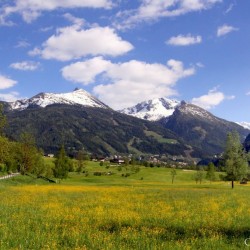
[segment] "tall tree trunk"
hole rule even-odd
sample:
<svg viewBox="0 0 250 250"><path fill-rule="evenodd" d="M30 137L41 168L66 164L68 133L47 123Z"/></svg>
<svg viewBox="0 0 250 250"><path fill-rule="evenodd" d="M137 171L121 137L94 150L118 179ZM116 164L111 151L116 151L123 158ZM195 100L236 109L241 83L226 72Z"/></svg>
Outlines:
<svg viewBox="0 0 250 250"><path fill-rule="evenodd" d="M232 179L231 186L232 184L232 190L234 187L234 181Z"/></svg>

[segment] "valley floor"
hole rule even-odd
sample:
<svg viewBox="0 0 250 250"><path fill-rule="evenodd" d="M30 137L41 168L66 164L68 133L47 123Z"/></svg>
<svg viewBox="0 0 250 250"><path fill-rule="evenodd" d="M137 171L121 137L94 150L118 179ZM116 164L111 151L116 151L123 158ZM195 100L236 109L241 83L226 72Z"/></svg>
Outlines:
<svg viewBox="0 0 250 250"><path fill-rule="evenodd" d="M17 176L11 179L0 181L0 219L0 249L105 249L109 250L116 249L123 250L134 249L217 249L250 249L243 242L250 237L250 201L249 196L250 186L236 185L235 189L231 191L229 183L222 182L195 184L192 178L193 172L189 171L178 170L175 183L171 185L170 169L158 168L142 168L139 172L128 177L121 177L122 173L117 173L110 176L97 176L72 173L70 178L58 184L48 184L41 180L36 180L23 176Z"/></svg>

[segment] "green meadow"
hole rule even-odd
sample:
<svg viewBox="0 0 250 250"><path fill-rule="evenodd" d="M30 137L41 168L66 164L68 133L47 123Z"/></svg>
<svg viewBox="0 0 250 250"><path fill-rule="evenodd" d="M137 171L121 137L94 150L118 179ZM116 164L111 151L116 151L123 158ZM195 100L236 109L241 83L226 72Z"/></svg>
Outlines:
<svg viewBox="0 0 250 250"><path fill-rule="evenodd" d="M126 167L100 165L96 162L89 162L85 164L84 173L71 173L68 179L63 180L59 183L51 183L29 176L18 176L11 179L0 181L0 249L105 249L109 250L146 249L217 249L250 249L244 242L250 235L250 203L249 198L250 186L237 184L234 190L231 189L230 183L219 181L219 176L217 172L218 181L211 183L204 179L201 184L196 184L194 177L195 171L177 169L174 184L171 183L171 169L130 166ZM53 164L52 160L47 159L48 164ZM103 174L99 177L97 173Z"/></svg>

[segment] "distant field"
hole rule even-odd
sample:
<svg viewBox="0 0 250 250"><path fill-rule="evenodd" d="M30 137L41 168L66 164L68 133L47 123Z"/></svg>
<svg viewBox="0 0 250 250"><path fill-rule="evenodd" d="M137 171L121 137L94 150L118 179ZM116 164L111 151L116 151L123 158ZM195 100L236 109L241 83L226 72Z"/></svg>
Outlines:
<svg viewBox="0 0 250 250"><path fill-rule="evenodd" d="M41 180L36 180L28 177L20 176L13 179L0 182L0 249L117 249L121 250L134 249L220 249L250 249L243 244L245 239L250 237L250 205L249 196L250 186L236 185L235 190L231 190L229 183L223 182L196 184L193 179L194 171L177 170L176 180L173 186L171 182L170 169L161 168L142 168L138 173L125 177L120 176L133 171L129 167L120 171L118 167L111 167L107 168L91 161L86 168L89 175L72 173L69 179L63 181L59 184L48 184ZM107 172L112 171L114 175L98 176L93 175L95 171Z"/></svg>
<svg viewBox="0 0 250 250"><path fill-rule="evenodd" d="M177 144L178 142L178 141L173 139L169 139L165 138L158 134L153 131L149 131L145 130L144 131L147 136L151 136L155 138L158 142L163 143L173 144Z"/></svg>

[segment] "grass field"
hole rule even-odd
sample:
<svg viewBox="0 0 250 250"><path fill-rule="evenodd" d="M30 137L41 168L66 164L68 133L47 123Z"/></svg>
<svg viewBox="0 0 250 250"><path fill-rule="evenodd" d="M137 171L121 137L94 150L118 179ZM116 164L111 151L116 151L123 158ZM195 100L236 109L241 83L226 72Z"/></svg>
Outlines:
<svg viewBox="0 0 250 250"><path fill-rule="evenodd" d="M120 170L116 167L102 167L90 161L87 167L88 175L72 173L68 179L63 181L59 184L48 184L41 180L36 180L29 177L19 176L11 180L0 181L0 249L115 249L120 250L135 249L172 249L250 249L244 243L245 239L250 237L250 205L249 196L250 186L236 185L235 189L231 190L229 183L223 182L195 184L193 179L194 171L177 170L176 180L172 186L170 170L163 168L142 168L139 172L124 178L120 175L131 172L130 168ZM113 175L97 176L92 175L94 171L113 172Z"/></svg>

